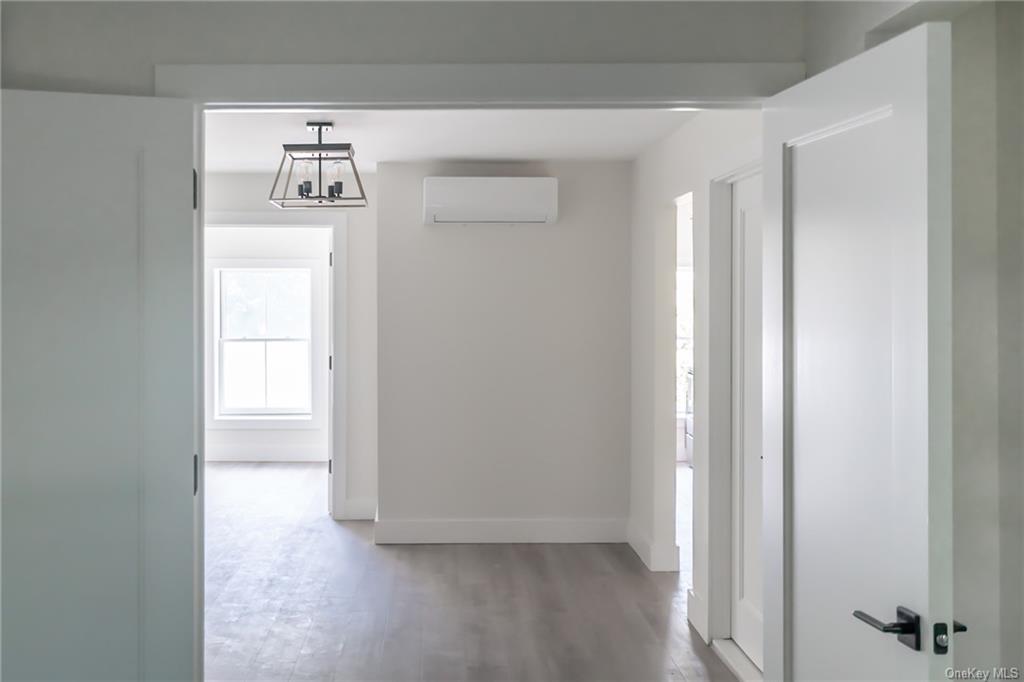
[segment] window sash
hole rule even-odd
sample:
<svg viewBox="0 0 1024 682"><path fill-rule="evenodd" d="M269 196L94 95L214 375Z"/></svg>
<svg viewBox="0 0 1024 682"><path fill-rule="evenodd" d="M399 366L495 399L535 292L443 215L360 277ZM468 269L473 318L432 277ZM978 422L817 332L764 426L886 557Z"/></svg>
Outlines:
<svg viewBox="0 0 1024 682"><path fill-rule="evenodd" d="M298 339L311 341L312 333L313 297L313 270L308 267L222 267L215 270L215 274L217 281L217 306L218 311L217 330L219 339L226 340L260 340L265 341ZM307 274L310 289L307 301L308 308L307 312L309 324L306 328L306 332L303 336L276 337L265 334L259 334L251 336L232 335L225 332L224 298L225 294L223 280L225 274L234 273L267 274L281 273L283 272L303 272ZM269 295L264 296L264 326L269 325Z"/></svg>
<svg viewBox="0 0 1024 682"><path fill-rule="evenodd" d="M313 389L313 356L312 329L314 272L308 267L287 267L222 267L214 269L217 286L215 294L217 319L215 325L217 336L215 350L217 367L216 412L219 417L312 417ZM223 278L226 273L248 272L253 273L272 273L304 270L309 275L308 318L309 324L302 336L274 336L266 335L248 336L225 334L224 309L225 304ZM230 407L226 401L225 348L229 344L263 343L263 407ZM300 407L277 407L269 406L272 377L270 344L305 344L305 386L304 405ZM269 302L269 289L265 294L264 306Z"/></svg>
<svg viewBox="0 0 1024 682"><path fill-rule="evenodd" d="M219 369L218 384L218 413L227 416L268 416L281 415L312 416L312 353L311 342L306 339L255 339L248 338L244 339L218 339L218 365ZM225 400L224 353L224 346L229 343L233 344L242 343L260 343L264 345L263 399L265 405L261 407L228 407ZM309 376L306 394L306 405L302 407L291 408L266 406L269 396L269 355L266 351L266 345L272 342L306 344L307 372Z"/></svg>

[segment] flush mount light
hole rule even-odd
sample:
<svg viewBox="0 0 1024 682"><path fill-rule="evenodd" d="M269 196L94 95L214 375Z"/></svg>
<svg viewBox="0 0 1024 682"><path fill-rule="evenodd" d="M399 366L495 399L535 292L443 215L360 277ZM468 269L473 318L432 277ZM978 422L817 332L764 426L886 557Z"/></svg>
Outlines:
<svg viewBox="0 0 1024 682"><path fill-rule="evenodd" d="M309 121L306 125L307 130L317 134L317 142L304 144L284 144L282 159L269 198L271 203L281 208L351 208L366 207L369 203L354 160L354 147L349 143L323 143L323 133L333 129L333 121Z"/></svg>

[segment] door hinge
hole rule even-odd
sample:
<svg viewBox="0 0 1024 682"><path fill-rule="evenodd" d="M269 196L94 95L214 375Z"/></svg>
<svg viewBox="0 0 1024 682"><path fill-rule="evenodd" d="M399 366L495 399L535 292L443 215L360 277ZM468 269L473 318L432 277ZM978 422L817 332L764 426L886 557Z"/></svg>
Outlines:
<svg viewBox="0 0 1024 682"><path fill-rule="evenodd" d="M329 458L328 463L328 473L331 474L333 473L333 468L332 464L334 463Z"/></svg>
<svg viewBox="0 0 1024 682"><path fill-rule="evenodd" d="M333 267L333 252L330 252L329 255L329 266Z"/></svg>
<svg viewBox="0 0 1024 682"><path fill-rule="evenodd" d="M192 183L193 197L193 209L196 210L198 209L198 177L197 170L193 169Z"/></svg>
<svg viewBox="0 0 1024 682"><path fill-rule="evenodd" d="M329 355L329 371L332 370L333 370L333 355Z"/></svg>
<svg viewBox="0 0 1024 682"><path fill-rule="evenodd" d="M198 489L199 465L198 454L194 452L193 461L193 496L197 495Z"/></svg>

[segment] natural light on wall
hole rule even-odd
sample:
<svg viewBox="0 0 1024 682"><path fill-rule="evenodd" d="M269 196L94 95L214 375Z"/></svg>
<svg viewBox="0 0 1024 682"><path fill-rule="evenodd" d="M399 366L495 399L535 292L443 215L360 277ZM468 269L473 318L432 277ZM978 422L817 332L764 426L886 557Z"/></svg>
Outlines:
<svg viewBox="0 0 1024 682"><path fill-rule="evenodd" d="M311 415L311 270L307 268L222 268L215 271L218 333L216 360L218 367L217 407L219 415Z"/></svg>

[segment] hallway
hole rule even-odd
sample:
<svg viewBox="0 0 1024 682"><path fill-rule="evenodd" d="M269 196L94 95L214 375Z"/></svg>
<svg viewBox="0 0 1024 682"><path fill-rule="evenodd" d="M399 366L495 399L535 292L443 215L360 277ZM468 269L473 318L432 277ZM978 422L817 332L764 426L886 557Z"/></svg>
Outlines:
<svg viewBox="0 0 1024 682"><path fill-rule="evenodd" d="M677 573L650 573L627 545L373 545L371 522L334 522L326 515L326 470L321 464L216 464L207 464L206 599L206 668L208 680L357 680L447 682L595 680L732 680L731 674L687 625L685 588Z"/></svg>

